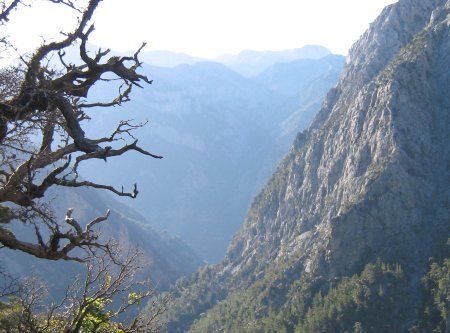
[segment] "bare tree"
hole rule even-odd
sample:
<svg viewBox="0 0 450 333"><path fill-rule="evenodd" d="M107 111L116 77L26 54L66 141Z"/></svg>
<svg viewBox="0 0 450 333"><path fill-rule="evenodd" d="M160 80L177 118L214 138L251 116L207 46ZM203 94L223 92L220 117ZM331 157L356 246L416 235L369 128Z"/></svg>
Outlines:
<svg viewBox="0 0 450 333"><path fill-rule="evenodd" d="M85 264L85 275L77 277L67 290L64 297L58 303L49 303L47 299L47 288L39 279L29 278L21 282L18 291L9 300L3 308L0 301L0 329L6 332L19 333L52 333L56 332L73 333L115 332L119 333L144 333L161 332L164 326L160 320L161 314L167 309L168 299L158 297L148 281L136 280L136 275L142 268L139 263L139 252L133 252L124 257L113 260L110 255L93 256ZM130 310L146 303L146 307L142 311L129 315Z"/></svg>
<svg viewBox="0 0 450 333"><path fill-rule="evenodd" d="M130 57L109 56L110 50L97 49L93 54L87 50L87 41L94 28L90 22L100 0L79 1L61 0L47 0L58 5L70 7L78 16L78 24L71 32L63 34L60 41L45 42L30 55L20 55L20 62L0 70L0 242L3 247L25 252L40 258L55 260L75 260L82 261L86 259L78 255L71 255L75 249L101 248L108 251L108 244L100 243L93 227L108 218L108 213L95 219L83 227L73 217L70 208L64 221L57 221L50 210L41 201L49 188L55 185L69 187L90 187L109 191L120 196L136 197L138 190L136 184L130 192L109 185L81 179L78 174L79 165L94 159L106 160L133 151L158 159L162 157L141 148L132 132L145 124L135 124L127 120L121 121L110 135L96 138L88 137L83 129L85 122L93 116L89 110L95 107L113 107L128 101L133 87L152 83L147 77L137 72L141 64L138 57L145 43ZM90 89L104 81L118 91L116 97L108 101L92 101L89 97ZM21 241L8 226L15 220L31 225L36 236L36 243ZM13 19L12 11L20 10L23 0L1 0L0 5L0 28ZM75 61L67 61L66 50L71 47L77 47L79 58ZM4 35L0 41L6 49L15 48Z"/></svg>
<svg viewBox="0 0 450 333"><path fill-rule="evenodd" d="M19 285L18 278L12 276L4 267L0 267L0 299L7 297L9 297L17 294L18 293Z"/></svg>

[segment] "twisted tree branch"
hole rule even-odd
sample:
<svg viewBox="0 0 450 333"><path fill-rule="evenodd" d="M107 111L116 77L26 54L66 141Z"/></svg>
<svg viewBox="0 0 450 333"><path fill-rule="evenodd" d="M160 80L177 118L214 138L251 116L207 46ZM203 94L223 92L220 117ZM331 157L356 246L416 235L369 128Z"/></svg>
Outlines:
<svg viewBox="0 0 450 333"><path fill-rule="evenodd" d="M87 45L90 34L94 31L94 25L90 23L94 13L101 0L89 0L85 8L81 8L74 0L48 0L54 3L70 7L79 14L79 21L75 28L59 41L45 43L29 56L21 56L23 66L10 70L0 70L0 155L4 158L0 162L0 203L12 207L9 214L1 217L4 226L18 217L23 222L33 223L37 244L28 243L17 239L13 232L5 227L0 228L0 243L6 247L23 251L39 257L54 260L81 260L68 254L76 248L94 248L107 250L107 245L99 243L91 228L108 218L108 214L91 221L84 230L71 216L70 209L64 223L72 228L69 232L62 232L57 220L40 224L51 233L46 241L35 218L49 219L41 211L30 215L24 212L28 209L39 211L37 207L39 199L45 196L49 188L55 185L69 187L89 187L109 191L119 196L135 198L138 193L137 184L128 192L106 184L100 184L87 180L79 180L78 168L81 163L94 159L107 159L117 157L132 151L157 159L163 158L137 145L139 141L133 136L132 131L146 124L133 125L130 121L121 121L110 135L98 138L91 138L85 132L83 122L91 118L84 109L116 106L129 101L133 86L142 87L153 82L137 71L142 64L138 59L145 43L130 57L109 56L109 50L98 50L90 55ZM109 101L90 100L90 91L100 80L120 85L117 96ZM78 44L79 56L77 64L66 61L66 48ZM16 0L0 12L0 22L6 24L9 15L22 1ZM59 70L48 67L53 54L60 63ZM111 146L107 143L123 141L122 146ZM39 144L33 144L37 137L41 139Z"/></svg>

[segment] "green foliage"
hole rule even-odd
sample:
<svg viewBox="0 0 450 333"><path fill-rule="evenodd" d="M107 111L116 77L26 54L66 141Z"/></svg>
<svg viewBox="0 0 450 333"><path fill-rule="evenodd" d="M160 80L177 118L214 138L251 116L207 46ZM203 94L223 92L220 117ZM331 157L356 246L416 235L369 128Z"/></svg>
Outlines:
<svg viewBox="0 0 450 333"><path fill-rule="evenodd" d="M411 296L407 279L400 265L390 265L380 262L367 265L361 273L338 281L335 286L322 282L312 282L303 278L292 280L292 272L284 268L274 269L249 287L237 290L229 294L227 298L219 302L208 311L195 320L189 331L197 333L208 332L271 333L300 333L357 332L361 333L378 332L394 333L402 332L402 327L411 315L410 301Z"/></svg>
<svg viewBox="0 0 450 333"><path fill-rule="evenodd" d="M111 311L106 311L105 308L108 303L111 303L111 300L105 299L92 299L88 298L87 301L88 307L83 310L86 312L82 324L82 332L117 332L121 332L117 329L117 325L110 320L112 315Z"/></svg>
<svg viewBox="0 0 450 333"><path fill-rule="evenodd" d="M189 327L200 314L204 313L220 300L225 297L227 285L221 281L215 280L214 270L214 266L204 266L198 270L195 274L188 278L187 277L179 279L170 291L171 298L175 300L171 303L171 310L165 314L165 318L168 323L168 331L173 332L185 332Z"/></svg>
<svg viewBox="0 0 450 333"><path fill-rule="evenodd" d="M448 317L450 313L449 309L450 283L450 258L446 258L442 265L436 263L432 263L429 271L427 275L424 279L425 290L428 291L432 298L435 309L439 312L441 319L445 321Z"/></svg>
<svg viewBox="0 0 450 333"><path fill-rule="evenodd" d="M0 332L11 333L30 333L34 332L49 333L53 333L66 332L68 323L63 314L50 316L46 313L31 313L27 307L24 307L20 300L16 298L11 299L0 303ZM109 300L95 299L88 300L89 306L84 309L84 318L81 326L77 332L82 333L118 333L125 332L120 328L120 323L112 321L110 311L105 310L106 305L111 302Z"/></svg>
<svg viewBox="0 0 450 333"><path fill-rule="evenodd" d="M404 270L400 264L388 264L380 260L366 265L362 271L355 275L329 281L320 278L312 280L305 276L300 276L298 262L300 254L285 263L275 263L254 282L242 282L240 286L227 290L231 286L215 278L214 267L206 267L190 279L178 284L178 294L189 298L189 317L182 329L177 325L172 327L171 332L207 333L211 332L244 333L325 333L333 332L342 333L446 333L446 327L450 312L449 305L450 293L450 260L442 241L437 242L435 250L437 260L431 260L428 271L422 276L410 268ZM219 294L218 284L223 288Z"/></svg>
<svg viewBox="0 0 450 333"><path fill-rule="evenodd" d="M447 333L450 328L449 326L450 310L450 257L443 257L438 263L432 258L430 258L430 264L428 272L422 280L424 295L424 303L420 320L410 331L414 333ZM448 253L448 247L450 244L450 238L445 246L441 249L443 253Z"/></svg>
<svg viewBox="0 0 450 333"><path fill-rule="evenodd" d="M20 314L22 309L20 302L16 299L12 299L8 302L0 302L0 331L3 332L14 333L19 332L18 328L20 327L19 322L19 318L18 314Z"/></svg>
<svg viewBox="0 0 450 333"><path fill-rule="evenodd" d="M226 298L216 303L211 305L212 308L195 320L190 328L189 332L201 333L202 332L211 332L268 333L291 332L290 327L286 322L285 318L280 318L280 313L282 308L293 294L292 290L293 286L298 287L308 285L304 281L296 283L298 271L295 268L295 259L289 262L273 264L265 273L261 279L249 285L247 284L230 292Z"/></svg>
<svg viewBox="0 0 450 333"><path fill-rule="evenodd" d="M325 333L330 332L388 332L397 333L402 331L401 327L409 315L409 304L406 302L408 298L407 281L403 272L399 265L392 266L379 262L375 264L368 264L361 273L350 278L344 278L336 287L331 289L324 295L320 292L315 295L311 306L308 310L303 321L299 323L295 330L296 333L319 332Z"/></svg>

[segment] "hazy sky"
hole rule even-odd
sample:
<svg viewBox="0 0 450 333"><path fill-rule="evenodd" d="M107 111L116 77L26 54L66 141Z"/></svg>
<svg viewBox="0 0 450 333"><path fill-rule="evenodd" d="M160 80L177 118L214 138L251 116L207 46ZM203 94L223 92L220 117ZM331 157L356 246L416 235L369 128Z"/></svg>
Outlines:
<svg viewBox="0 0 450 333"><path fill-rule="evenodd" d="M95 29L90 41L94 44L112 48L118 51L136 50L144 40L148 43L146 50L169 50L209 58L225 53L237 53L243 49L266 50L279 50L295 48L308 44L316 44L328 47L332 52L346 55L351 44L359 37L385 6L396 1L391 0L159 0L103 0L94 17ZM22 9L12 17L11 26L7 33L17 38L16 44L23 50L38 42L37 35L49 36L50 32L69 31L68 26L72 21L69 11L59 12L55 17L55 6L41 0L37 0L33 7ZM28 29L24 29L24 22L33 27L34 40ZM53 17L46 19L44 13L51 13Z"/></svg>

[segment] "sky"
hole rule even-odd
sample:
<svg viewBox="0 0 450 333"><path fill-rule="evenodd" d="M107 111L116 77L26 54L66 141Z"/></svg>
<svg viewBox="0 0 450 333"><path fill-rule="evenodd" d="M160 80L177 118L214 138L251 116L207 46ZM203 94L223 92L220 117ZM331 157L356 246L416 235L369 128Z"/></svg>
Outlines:
<svg viewBox="0 0 450 333"><path fill-rule="evenodd" d="M144 41L148 43L144 51L167 50L210 59L225 53L236 54L243 50L270 50L274 51L297 48L310 44L322 45L330 49L333 53L346 55L350 47L368 27L386 5L397 2L393 0L223 0L102 0L94 16L95 29L90 39L90 43L122 52L136 50ZM42 36L53 36L57 38L60 31L69 32L76 22L72 11L62 8L43 0L36 0L30 8L23 7L12 16L5 33L12 37L21 52L34 47L42 41ZM34 29L24 29L25 25Z"/></svg>

